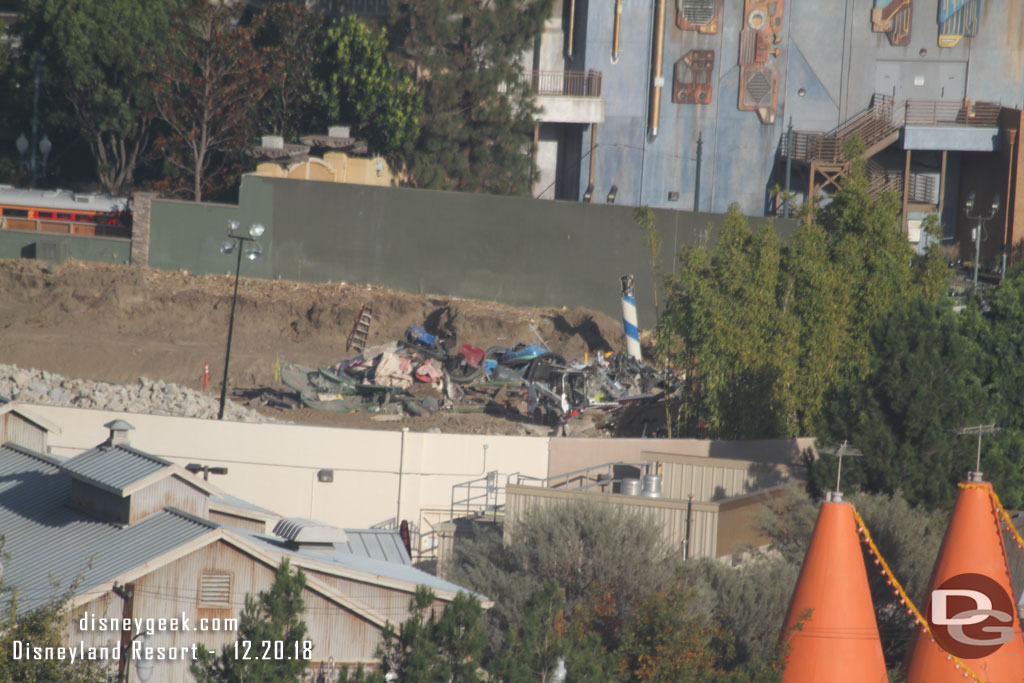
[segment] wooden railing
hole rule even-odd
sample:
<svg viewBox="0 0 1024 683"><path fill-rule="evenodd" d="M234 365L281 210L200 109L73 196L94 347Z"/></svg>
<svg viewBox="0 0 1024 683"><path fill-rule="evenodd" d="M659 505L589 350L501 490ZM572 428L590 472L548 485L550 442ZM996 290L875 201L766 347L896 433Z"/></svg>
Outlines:
<svg viewBox="0 0 1024 683"><path fill-rule="evenodd" d="M953 102L944 101L907 101L905 109L905 125L942 125L947 124L993 127L997 126L998 116L1002 106L998 103L978 101Z"/></svg>
<svg viewBox="0 0 1024 683"><path fill-rule="evenodd" d="M539 95L550 96L601 97L602 73L592 70L587 72L569 71L531 71L526 74L527 81L532 91Z"/></svg>

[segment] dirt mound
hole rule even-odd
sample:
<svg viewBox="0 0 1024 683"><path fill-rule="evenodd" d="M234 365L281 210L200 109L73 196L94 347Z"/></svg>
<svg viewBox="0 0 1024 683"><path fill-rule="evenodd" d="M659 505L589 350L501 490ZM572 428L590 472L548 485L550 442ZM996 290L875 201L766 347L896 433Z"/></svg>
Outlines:
<svg viewBox="0 0 1024 683"><path fill-rule="evenodd" d="M32 260L0 260L0 362L42 369L81 379L128 383L144 376L201 389L205 362L210 364L210 392L220 387L234 277L225 276L194 276L185 272L70 261L55 269ZM458 341L485 348L537 342L539 336L553 351L570 359L583 359L584 355L625 348L621 323L600 312L583 309L522 309L493 302L406 293L368 285L315 284L242 278L239 288L230 369L232 387L272 386L277 361L290 361L321 367L356 354L346 350L346 340L364 303L374 309L368 344L398 340L410 324L422 325L431 333L455 332ZM273 417L317 424L425 429L430 425L369 422L366 415L305 415L308 411L273 412ZM515 427L483 416L438 421L444 431L515 431Z"/></svg>

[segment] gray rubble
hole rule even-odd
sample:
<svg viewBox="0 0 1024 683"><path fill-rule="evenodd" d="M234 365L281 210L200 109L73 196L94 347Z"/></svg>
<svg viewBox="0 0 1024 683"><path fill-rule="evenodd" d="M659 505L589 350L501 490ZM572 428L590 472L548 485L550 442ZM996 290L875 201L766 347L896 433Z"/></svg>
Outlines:
<svg viewBox="0 0 1024 683"><path fill-rule="evenodd" d="M176 384L141 377L131 385L117 385L99 381L71 379L46 371L0 364L0 399L16 400L20 403L81 408L156 415L216 419L219 406L219 396L207 394ZM276 422L256 412L228 400L225 407L225 420L253 423Z"/></svg>

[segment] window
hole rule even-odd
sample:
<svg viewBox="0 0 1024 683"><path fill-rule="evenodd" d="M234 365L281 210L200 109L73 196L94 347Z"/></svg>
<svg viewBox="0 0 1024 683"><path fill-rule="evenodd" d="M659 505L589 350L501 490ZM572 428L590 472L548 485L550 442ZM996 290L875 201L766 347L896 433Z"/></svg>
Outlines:
<svg viewBox="0 0 1024 683"><path fill-rule="evenodd" d="M221 571L204 571L200 578L198 607L231 607L231 586L232 576L229 572Z"/></svg>

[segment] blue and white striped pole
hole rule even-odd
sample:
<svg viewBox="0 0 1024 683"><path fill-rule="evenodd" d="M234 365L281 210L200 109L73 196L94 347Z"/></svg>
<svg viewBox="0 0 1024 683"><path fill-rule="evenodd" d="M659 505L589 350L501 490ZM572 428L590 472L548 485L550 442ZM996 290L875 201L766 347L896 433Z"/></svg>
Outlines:
<svg viewBox="0 0 1024 683"><path fill-rule="evenodd" d="M637 320L636 303L634 294L633 275L622 275L621 280L621 296L623 321L626 340L627 353L638 361L642 359Z"/></svg>

